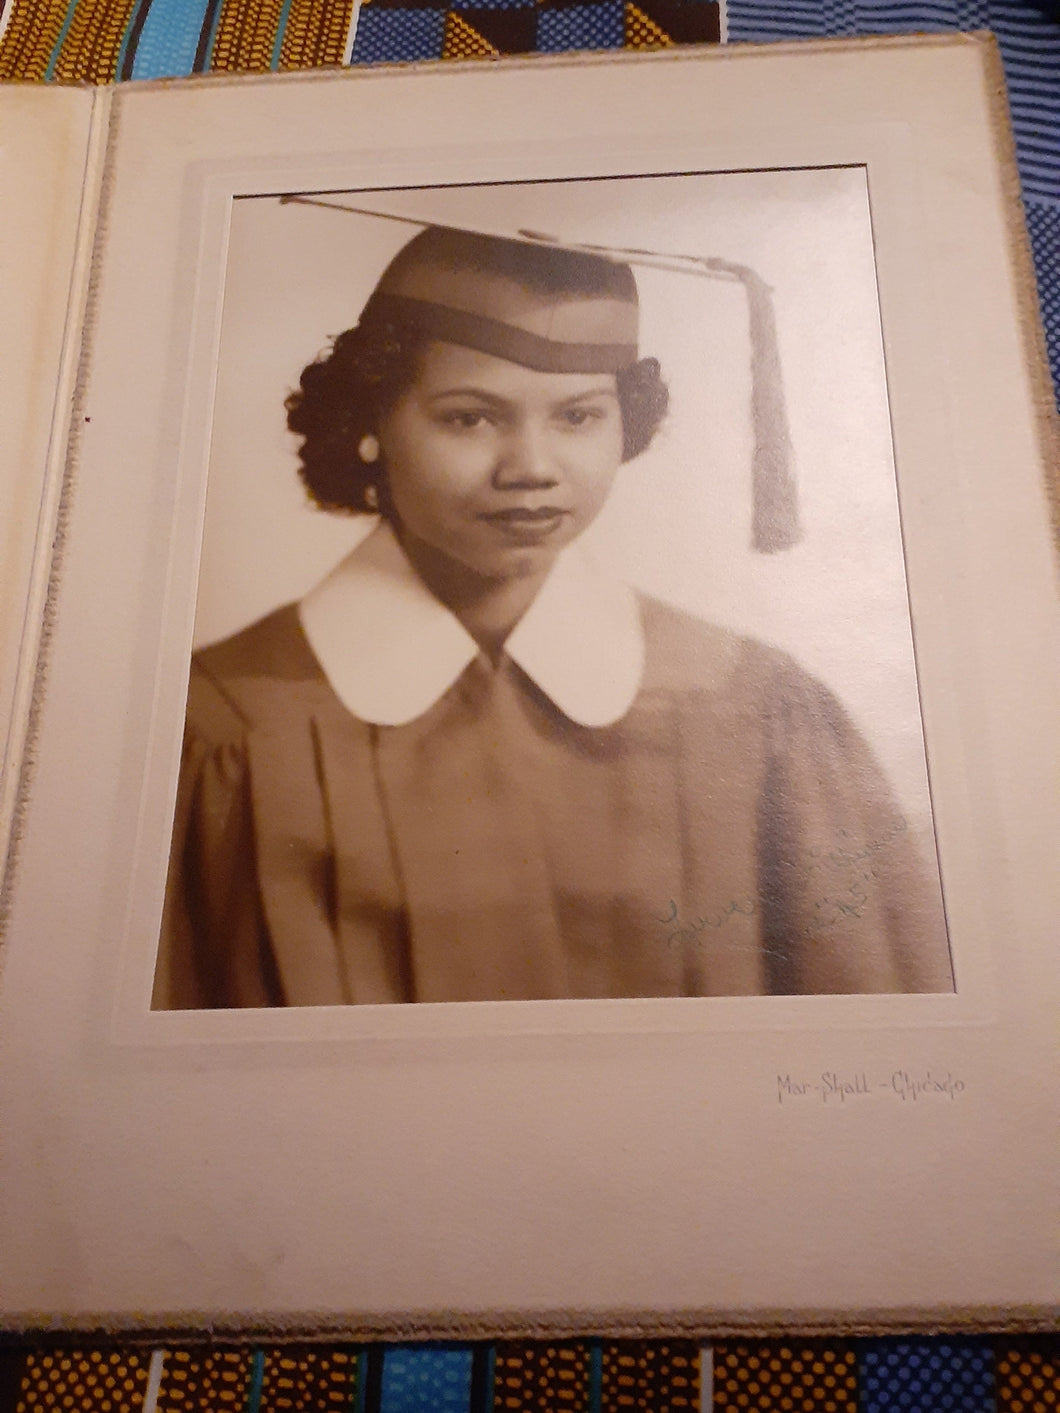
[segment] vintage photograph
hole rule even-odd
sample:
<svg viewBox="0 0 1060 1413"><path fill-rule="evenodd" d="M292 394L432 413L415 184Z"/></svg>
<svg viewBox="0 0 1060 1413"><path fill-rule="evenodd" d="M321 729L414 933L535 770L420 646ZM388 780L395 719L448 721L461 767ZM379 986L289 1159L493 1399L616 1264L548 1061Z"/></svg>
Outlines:
<svg viewBox="0 0 1060 1413"><path fill-rule="evenodd" d="M849 167L246 197L233 202L186 730L153 1000L154 1010L546 999L949 992L953 987L906 590L865 169Z"/></svg>

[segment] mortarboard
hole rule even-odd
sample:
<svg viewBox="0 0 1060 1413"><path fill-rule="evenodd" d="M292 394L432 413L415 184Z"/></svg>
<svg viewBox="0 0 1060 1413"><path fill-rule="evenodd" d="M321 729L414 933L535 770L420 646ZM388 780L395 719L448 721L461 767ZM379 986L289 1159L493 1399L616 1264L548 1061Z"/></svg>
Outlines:
<svg viewBox="0 0 1060 1413"><path fill-rule="evenodd" d="M505 235L453 226L309 196L284 196L282 202L312 205L417 227L419 232L391 259L362 312L361 321L379 319L410 326L440 340L470 347L535 369L558 372L619 372L638 360L638 296L632 266L641 266L694 276L740 282L748 300L751 352L753 548L768 553L790 548L801 539L790 436L784 402L771 291L764 279L749 266L711 257L564 241L526 229Z"/></svg>

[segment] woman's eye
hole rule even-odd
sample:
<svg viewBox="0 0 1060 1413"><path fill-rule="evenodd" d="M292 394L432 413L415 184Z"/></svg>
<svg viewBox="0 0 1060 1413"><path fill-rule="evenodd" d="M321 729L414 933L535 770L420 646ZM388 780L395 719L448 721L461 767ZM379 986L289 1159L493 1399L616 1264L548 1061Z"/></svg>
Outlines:
<svg viewBox="0 0 1060 1413"><path fill-rule="evenodd" d="M440 419L443 426L460 431L475 429L489 422L490 418L487 411L480 409L448 409L441 414Z"/></svg>
<svg viewBox="0 0 1060 1413"><path fill-rule="evenodd" d="M592 406L578 406L565 409L562 411L560 419L562 423L570 427L579 428L587 424L601 420L606 414L603 408Z"/></svg>

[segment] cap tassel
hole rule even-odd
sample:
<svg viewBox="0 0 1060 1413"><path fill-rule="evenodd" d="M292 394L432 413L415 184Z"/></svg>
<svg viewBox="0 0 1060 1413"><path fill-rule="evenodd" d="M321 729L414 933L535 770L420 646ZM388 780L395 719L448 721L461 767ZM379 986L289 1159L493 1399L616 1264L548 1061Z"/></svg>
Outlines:
<svg viewBox="0 0 1060 1413"><path fill-rule="evenodd" d="M801 541L803 534L799 519L797 484L793 464L793 452L783 392L774 309L770 288L759 274L748 267L724 262L724 267L744 284L748 301L751 357L751 407L754 444L752 463L752 545L757 552L774 553L790 549ZM712 262L716 269L723 262Z"/></svg>

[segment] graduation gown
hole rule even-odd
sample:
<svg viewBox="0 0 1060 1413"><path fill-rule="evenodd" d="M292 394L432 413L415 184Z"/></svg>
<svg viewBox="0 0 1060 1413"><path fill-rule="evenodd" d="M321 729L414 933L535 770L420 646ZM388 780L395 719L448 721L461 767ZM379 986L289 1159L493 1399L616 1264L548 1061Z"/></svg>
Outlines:
<svg viewBox="0 0 1060 1413"><path fill-rule="evenodd" d="M349 600L337 589L319 613L292 605L194 657L154 1007L179 1008L555 998L944 991L953 989L941 895L869 749L834 696L786 654L637 595L610 622L613 641L633 644L615 660L585 587L545 591L497 664L486 659L417 581L385 529L352 557L360 585L366 562L382 595L329 675L322 665ZM553 640L561 639L574 687L548 668Z"/></svg>

